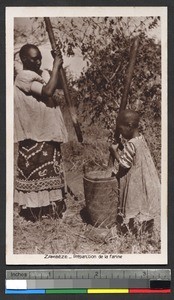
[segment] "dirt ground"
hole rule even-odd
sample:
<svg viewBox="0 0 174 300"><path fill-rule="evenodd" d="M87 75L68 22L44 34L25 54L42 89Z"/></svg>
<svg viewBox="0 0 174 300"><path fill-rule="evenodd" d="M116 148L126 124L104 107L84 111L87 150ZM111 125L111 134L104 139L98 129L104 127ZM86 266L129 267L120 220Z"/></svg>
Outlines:
<svg viewBox="0 0 174 300"><path fill-rule="evenodd" d="M53 219L51 218L40 220L34 223L25 221L18 213L18 208L15 204L14 215L14 254L33 254L78 253L94 253L98 254L107 253L156 253L160 253L160 242L158 233L154 233L153 237L149 237L145 233L136 237L130 232L123 234L119 233L116 226L114 225L110 228L96 228L84 222L81 216L81 210L85 207L85 203L83 187L83 178L82 174L69 173L67 176L67 182L71 190L66 199L67 210L63 215L62 219Z"/></svg>

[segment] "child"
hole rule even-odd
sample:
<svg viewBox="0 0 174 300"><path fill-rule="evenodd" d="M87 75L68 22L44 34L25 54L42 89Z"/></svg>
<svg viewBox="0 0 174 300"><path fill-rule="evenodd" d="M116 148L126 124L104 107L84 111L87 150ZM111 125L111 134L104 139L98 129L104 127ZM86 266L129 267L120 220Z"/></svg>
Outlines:
<svg viewBox="0 0 174 300"><path fill-rule="evenodd" d="M133 228L134 223L147 224L159 223L160 207L160 183L155 166L145 139L139 132L138 128L139 124L139 116L137 112L130 110L124 110L119 115L117 119L117 125L120 133L127 141L124 146L124 148L119 154L118 145L112 145L110 148L111 155L119 162L119 169L116 175L120 186L120 211L124 218L124 222L130 224L128 226Z"/></svg>
<svg viewBox="0 0 174 300"><path fill-rule="evenodd" d="M40 50L35 45L27 44L21 48L19 53L23 66L23 70L16 76L14 90L14 141L18 143L19 148L18 152L17 171L15 186L15 202L19 203L20 211L20 215L24 217L28 220L34 221L41 217L50 213L56 217L61 216L61 212L65 210L64 195L65 186L63 165L60 147L62 143L67 141L67 133L62 114L59 107L54 101L52 97L56 89L59 78L59 71L63 62L61 54L57 49L54 53L53 67L51 77L48 72L40 70L42 58Z"/></svg>

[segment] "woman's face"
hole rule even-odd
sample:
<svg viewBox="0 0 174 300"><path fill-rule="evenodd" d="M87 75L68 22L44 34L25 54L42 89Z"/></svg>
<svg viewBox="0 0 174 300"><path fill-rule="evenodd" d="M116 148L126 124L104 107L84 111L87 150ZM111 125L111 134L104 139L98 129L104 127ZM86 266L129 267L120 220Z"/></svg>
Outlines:
<svg viewBox="0 0 174 300"><path fill-rule="evenodd" d="M29 48L23 61L23 63L26 69L33 71L37 73L40 69L42 58L41 52L40 52L38 48L30 47L32 48Z"/></svg>

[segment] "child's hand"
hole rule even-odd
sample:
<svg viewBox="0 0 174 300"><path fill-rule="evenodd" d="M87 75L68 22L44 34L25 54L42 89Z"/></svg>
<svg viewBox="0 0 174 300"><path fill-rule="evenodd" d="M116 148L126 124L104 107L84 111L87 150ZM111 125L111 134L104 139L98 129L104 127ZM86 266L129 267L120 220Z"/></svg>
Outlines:
<svg viewBox="0 0 174 300"><path fill-rule="evenodd" d="M109 150L111 154L116 154L114 153L119 151L118 150L119 144L114 145L116 144L112 144L109 148Z"/></svg>
<svg viewBox="0 0 174 300"><path fill-rule="evenodd" d="M114 145L116 144L112 144L109 148L110 153L113 158L115 159L116 157L117 161L119 159L119 155L118 150L119 144Z"/></svg>

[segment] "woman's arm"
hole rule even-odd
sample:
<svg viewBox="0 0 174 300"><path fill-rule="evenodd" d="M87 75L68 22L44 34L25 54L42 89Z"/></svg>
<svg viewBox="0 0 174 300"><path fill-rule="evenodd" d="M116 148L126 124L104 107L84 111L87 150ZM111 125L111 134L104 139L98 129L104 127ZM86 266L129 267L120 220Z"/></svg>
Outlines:
<svg viewBox="0 0 174 300"><path fill-rule="evenodd" d="M51 97L54 93L57 87L57 85L60 80L60 75L59 71L62 66L63 62L63 60L60 51L57 51L54 59L52 72L51 75L50 79L47 84L42 87L42 96L45 97Z"/></svg>

